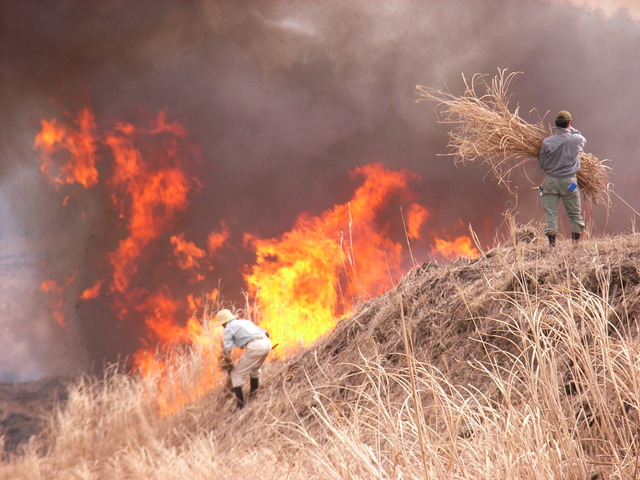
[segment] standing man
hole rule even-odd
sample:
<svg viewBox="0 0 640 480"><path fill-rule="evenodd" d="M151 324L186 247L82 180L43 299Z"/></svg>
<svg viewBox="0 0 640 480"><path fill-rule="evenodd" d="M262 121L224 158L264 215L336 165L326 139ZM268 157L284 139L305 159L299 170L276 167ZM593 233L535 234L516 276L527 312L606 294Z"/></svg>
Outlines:
<svg viewBox="0 0 640 480"><path fill-rule="evenodd" d="M238 408L243 408L245 404L242 387L248 375L250 379L250 397L254 396L258 388L260 369L272 349L272 345L266 330L259 327L249 320L239 318L228 309L223 309L217 312L215 326L220 325L224 326L224 337L223 344L226 353L230 353L234 346L245 350L230 373L232 387L236 395Z"/></svg>
<svg viewBox="0 0 640 480"><path fill-rule="evenodd" d="M582 215L580 194L577 182L577 173L580 168L580 156L587 141L577 130L572 127L572 117L569 112L563 110L558 113L555 122L556 128L554 134L544 139L540 151L538 161L539 166L547 176L541 188L541 201L546 213L546 228L545 233L551 246L555 245L558 228L558 210L559 200L562 199L567 214L571 223L572 239L577 242L585 226Z"/></svg>

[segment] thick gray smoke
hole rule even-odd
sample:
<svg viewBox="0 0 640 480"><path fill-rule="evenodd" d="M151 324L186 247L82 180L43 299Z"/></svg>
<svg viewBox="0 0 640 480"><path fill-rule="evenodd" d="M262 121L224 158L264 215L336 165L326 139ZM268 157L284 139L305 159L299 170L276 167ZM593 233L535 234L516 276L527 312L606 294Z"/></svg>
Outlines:
<svg viewBox="0 0 640 480"><path fill-rule="evenodd" d="M0 258L3 350L0 356L0 380L23 380L88 368L137 350L141 326L117 322L107 302L90 304L76 301L82 289L92 284L118 240L118 219L109 206L110 199L100 189L67 191L71 199L63 204L64 191L56 191L40 171L34 140L43 118L59 118L87 106L95 112L98 128L110 128L118 121L137 123L142 113L165 109L169 119L185 125L191 141L200 148L201 161L192 172L200 186L174 228L202 246L208 233L228 224L235 247L219 258L208 282L212 288L221 279L227 299L240 296L242 281L238 271L249 260L240 248L244 231L268 238L285 233L302 210L316 214L348 200L356 185L347 173L355 167L379 161L391 170L406 169L419 174L418 201L434 210L429 220L430 231L463 234L470 223L486 246L495 241L506 209L513 209L519 222L541 221L542 213L524 177L516 200L475 167L456 168L449 158L436 156L446 152L447 129L436 122L432 104L416 103L415 84L447 88L454 93L462 92L461 74L496 74L498 67L523 72L512 85L513 100L524 114L534 107L541 114L567 109L588 141L587 150L602 158L611 158L616 192L637 209L639 201L635 157L640 145L635 119L640 109L637 79L640 72L640 25L622 11L612 19L562 3L502 0L295 1L204 1L142 0L137 2L68 0L18 2L7 0L0 2L0 122ZM74 277L78 280L65 291L66 329L57 325L39 287L44 280ZM590 210L591 234L625 232L633 225L633 212L620 201L609 218ZM162 286L162 269L152 264L146 273ZM428 246L415 246L413 253L427 259Z"/></svg>

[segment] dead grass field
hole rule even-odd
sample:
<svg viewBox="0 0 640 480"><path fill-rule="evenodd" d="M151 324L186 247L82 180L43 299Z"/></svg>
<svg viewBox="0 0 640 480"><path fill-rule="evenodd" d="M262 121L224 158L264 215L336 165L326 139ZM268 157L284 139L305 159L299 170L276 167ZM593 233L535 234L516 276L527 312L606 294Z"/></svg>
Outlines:
<svg viewBox="0 0 640 480"><path fill-rule="evenodd" d="M157 384L111 369L101 378L76 380L70 385L66 402L48 417L46 429L0 464L1 479L425 479L640 479L638 452L640 381L640 345L638 341L638 315L640 311L639 236L634 234L588 239L576 246L564 239L551 251L544 237L533 228L513 229L511 241L484 253L476 260L459 260L447 265L429 263L415 267L388 293L364 303L353 316L343 319L331 333L286 361L273 361L265 365L260 395L237 413L232 395L221 385L171 417L157 418L153 401ZM180 385L194 384L203 354L188 349L176 353L171 361L180 363Z"/></svg>

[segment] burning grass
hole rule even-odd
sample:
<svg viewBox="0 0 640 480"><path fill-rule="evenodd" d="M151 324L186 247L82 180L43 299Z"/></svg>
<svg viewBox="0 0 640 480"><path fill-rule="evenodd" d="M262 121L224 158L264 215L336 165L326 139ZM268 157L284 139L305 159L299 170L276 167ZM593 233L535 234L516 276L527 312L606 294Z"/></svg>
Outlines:
<svg viewBox="0 0 640 480"><path fill-rule="evenodd" d="M543 139L551 134L551 130L544 126L542 119L532 124L527 122L521 118L518 106L512 111L509 106L510 97L508 89L517 71L507 75L505 69L500 71L489 83L486 76L475 74L470 81L463 77L465 90L460 97L445 91L418 85L416 90L421 100L437 101L437 110L442 123L454 125L450 133L449 151L456 161L463 164L479 161L487 166L494 177L501 184L509 187L511 174L526 162L537 159ZM585 198L595 203L609 204L610 188L608 173L610 168L593 154L584 152L581 156L581 168L578 173L578 184Z"/></svg>
<svg viewBox="0 0 640 480"><path fill-rule="evenodd" d="M158 418L153 401L160 386L152 379L140 380L111 368L102 379L84 379L71 387L68 402L51 417L49 429L0 466L0 478L33 479L80 478L179 479L271 478L275 479L504 478L638 478L637 452L640 427L640 351L637 320L640 309L640 279L637 235L587 240L576 249L568 240L549 252L542 234L522 235L513 231L514 244L499 246L475 260L459 260L447 265L425 264L415 268L391 291L362 305L356 314L339 322L332 332L287 360L274 360L265 367L260 395L238 414L231 394L221 385L173 415ZM171 362L180 364L179 386L197 385L203 354L188 349L173 355Z"/></svg>

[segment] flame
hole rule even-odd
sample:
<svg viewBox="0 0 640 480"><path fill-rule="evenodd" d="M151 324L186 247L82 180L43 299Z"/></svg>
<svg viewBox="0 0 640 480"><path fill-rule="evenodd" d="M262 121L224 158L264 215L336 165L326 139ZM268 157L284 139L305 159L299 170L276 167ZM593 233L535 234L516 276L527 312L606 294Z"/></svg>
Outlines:
<svg viewBox="0 0 640 480"><path fill-rule="evenodd" d="M416 240L421 238L420 230L428 218L430 214L426 207L414 203L410 205L406 215L406 230L408 238L411 239Z"/></svg>
<svg viewBox="0 0 640 480"><path fill-rule="evenodd" d="M201 267L201 260L206 257L206 252L195 245L195 243L184 240L184 232L179 235L175 235L171 237L171 242L176 260L177 264L182 270L186 270L193 273L192 282L201 281L205 278L199 271Z"/></svg>
<svg viewBox="0 0 640 480"><path fill-rule="evenodd" d="M209 232L202 246L182 232L175 230L179 215L188 208L192 191L199 186L195 175L187 175L187 168L199 159L197 150L189 144L187 132L180 124L168 121L165 111L156 114L143 126L120 122L99 134L93 114L86 108L64 125L55 120L43 120L34 146L41 151L41 170L57 189L63 184L70 185L61 200L65 205L74 193L72 183L87 189L100 183L117 219L117 237L88 285L75 285L81 302L105 296L118 319L144 327L139 350L132 355L134 365L145 378L155 378L159 389L157 402L160 415L171 414L221 382L224 377L218 369L222 330L210 331L207 323L197 319L215 313L207 310L220 303L217 288L199 296L191 292L176 293L162 279L179 274L180 289L202 287L224 249L232 249L226 219L221 220L219 230ZM421 239L432 211L417 203L408 185L419 177L407 171L391 171L377 163L356 168L350 173L358 185L348 203L337 204L318 215L301 213L290 230L275 238L262 238L250 232L243 233L243 247L256 258L241 271L250 303L245 312L269 332L274 343L280 345L273 354L284 358L330 331L339 319L352 313L359 303L387 291L412 264L414 254L407 255L404 244ZM44 281L40 289L53 297L52 315L60 325L65 325L64 308L68 287L80 281L75 273L62 281ZM188 385L182 382L181 362L173 362L166 356L181 344L203 354L204 362ZM449 258L456 256L478 257L469 237L459 237L451 241L437 238L431 252ZM98 176L97 161L107 159Z"/></svg>
<svg viewBox="0 0 640 480"><path fill-rule="evenodd" d="M412 200L406 185L413 176L405 171L391 172L378 163L354 169L353 175L364 177L364 182L356 191L351 201L334 207L316 218L304 213L298 217L292 230L278 238L262 239L250 234L245 234L245 243L255 252L256 262L244 276L250 298L254 298L260 312L260 324L268 330L274 342L281 346L280 352L292 353L302 345L308 344L330 330L341 317L350 314L357 303L387 290L395 281L388 272L399 272L402 262L402 245L390 239L389 225L379 220L391 196L399 196L405 200ZM423 210L414 206L415 213Z"/></svg>
<svg viewBox="0 0 640 480"><path fill-rule="evenodd" d="M89 109L83 109L78 114L73 127L59 124L55 119L41 121L41 130L37 135L35 141L35 147L39 148L43 153L41 157L41 171L56 185L77 182L87 188L98 182L98 172L95 165L96 157L96 125L94 116ZM68 152L68 161L64 162L53 155L61 151ZM56 174L57 161L62 164Z"/></svg>
<svg viewBox="0 0 640 480"><path fill-rule="evenodd" d="M52 310L52 315L56 322L61 327L66 328L67 324L65 317L65 298L64 293L67 287L75 281L77 274L75 271L73 275L62 282L58 282L54 280L46 280L40 283L40 290L51 295L51 299L50 302Z"/></svg>
<svg viewBox="0 0 640 480"><path fill-rule="evenodd" d="M176 139L185 136L184 128L175 123L167 123L165 113L159 113L155 122L149 129L139 129L130 124L120 123L105 139L106 144L110 146L114 157L114 172L110 182L113 187L112 201L119 209L121 218L127 221L129 236L121 241L117 249L108 256L113 269L113 278L112 289L119 292L125 292L130 284L131 279L137 272L139 258L144 250L152 241L156 240L178 213L186 208L190 184L184 173L177 165L176 146ZM145 160L142 153L135 145L136 137L158 137L161 146Z"/></svg>
<svg viewBox="0 0 640 480"><path fill-rule="evenodd" d="M40 151L41 170L56 188L63 184L78 184L87 189L101 180L95 167L101 153L107 151L111 162L99 173L105 177L101 183L105 187L119 220L118 231L123 234L115 249L106 254L111 269L89 287L81 289L80 300L94 299L106 292L119 319L144 323L144 336L141 340L142 346L132 357L141 372L148 376L167 371L167 365L149 352L181 342L203 342L197 323L189 321L182 327L180 318L187 307L193 311L202 310L203 303L217 297L217 290L201 298L190 295L183 299L177 297L163 285L153 289L144 288L137 278L139 269L157 247L163 235L170 233L175 219L188 205L189 193L196 182L190 181L185 171L188 160L197 159L197 150L186 142L187 133L180 124L168 121L165 111L157 113L145 127L120 121L104 134L98 134L94 117L89 109L84 109L74 118L70 118L67 126L53 119L41 121L41 130L36 137L34 147ZM184 233L172 233L170 239L176 266L190 274L194 283L205 278L198 270L211 267L207 262L205 250L186 240ZM52 315L60 325L65 325L64 310L66 289L77 280L75 276L63 282L47 281L42 283L41 290L52 296ZM224 231L209 236L209 253L225 244L228 233ZM157 400L163 411L169 411L177 405L183 404L183 400L171 401L168 391ZM64 195L62 203L66 205L73 192Z"/></svg>
<svg viewBox="0 0 640 480"><path fill-rule="evenodd" d="M229 232L225 223L223 221L222 226L222 231L218 232L211 232L208 237L207 242L208 249L211 254L219 250L224 246L225 246L229 237Z"/></svg>
<svg viewBox="0 0 640 480"><path fill-rule="evenodd" d="M200 320L192 317L188 321L184 328L177 328L173 325L167 323L160 318L148 318L148 322L151 327L159 330L170 337L166 345L175 348L178 338L191 347L197 357L204 359L199 363L197 371L185 371L183 366L191 364L166 355L169 350L159 355L159 350L143 349L139 350L133 357L138 370L144 378L155 380L157 393L155 398L158 415L164 416L176 413L186 405L203 396L222 381L218 365L219 360L222 349L221 332L210 332ZM161 316L161 312L154 312ZM211 294L216 295L215 291Z"/></svg>
<svg viewBox="0 0 640 480"><path fill-rule="evenodd" d="M472 259L478 258L480 254L478 250L473 246L471 238L467 236L459 236L452 240L447 240L440 238L435 238L435 245L432 249L432 254L435 255L439 254L448 259L454 259L460 257L464 257Z"/></svg>
<svg viewBox="0 0 640 480"><path fill-rule="evenodd" d="M89 288L85 289L81 295L80 298L84 300L94 299L99 297L102 286L103 281L97 281L94 286Z"/></svg>

